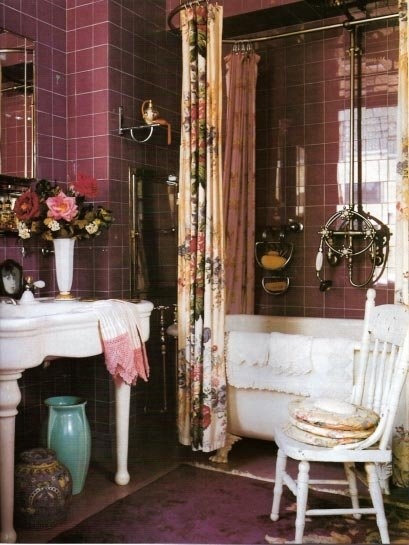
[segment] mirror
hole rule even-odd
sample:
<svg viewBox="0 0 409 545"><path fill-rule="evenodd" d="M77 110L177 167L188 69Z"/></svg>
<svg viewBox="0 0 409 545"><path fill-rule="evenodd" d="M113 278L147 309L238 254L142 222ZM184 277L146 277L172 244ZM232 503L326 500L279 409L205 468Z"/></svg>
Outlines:
<svg viewBox="0 0 409 545"><path fill-rule="evenodd" d="M34 110L35 98L33 77L34 73L34 43L30 40L0 28L0 165L0 175L5 175L15 178L35 178L35 133Z"/></svg>

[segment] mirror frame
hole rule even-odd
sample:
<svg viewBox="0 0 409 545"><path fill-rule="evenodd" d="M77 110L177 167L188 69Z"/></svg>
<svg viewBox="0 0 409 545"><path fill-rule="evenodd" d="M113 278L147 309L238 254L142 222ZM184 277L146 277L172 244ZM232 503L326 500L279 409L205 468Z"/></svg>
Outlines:
<svg viewBox="0 0 409 545"><path fill-rule="evenodd" d="M23 131L22 148L16 155L24 158L23 164L23 168L18 171L4 171L0 167L0 174L21 179L33 179L36 175L36 115L35 106L36 102L35 81L35 44L32 40L0 27L0 66L3 60L2 76L0 78L0 82L2 94L0 101L0 107L4 108L4 104L7 97L6 93L14 93L14 97L23 90L24 100L20 101L18 113L23 109L24 123L17 125L16 130ZM23 83L19 86L20 78L18 81L9 79L5 82L4 79L4 74L9 66L16 66L16 76L23 75L24 79ZM11 62L7 64L7 54L12 55L17 54L18 58L16 63ZM2 117L2 126L4 132L6 124L3 114L0 108L0 114ZM24 66L21 75L20 65ZM26 69L31 64L32 70ZM5 57L5 60L1 58L2 53Z"/></svg>

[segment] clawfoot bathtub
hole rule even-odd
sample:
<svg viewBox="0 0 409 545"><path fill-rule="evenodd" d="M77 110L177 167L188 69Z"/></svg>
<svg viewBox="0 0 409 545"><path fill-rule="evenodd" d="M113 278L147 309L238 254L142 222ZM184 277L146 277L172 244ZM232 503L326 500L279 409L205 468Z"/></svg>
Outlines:
<svg viewBox="0 0 409 545"><path fill-rule="evenodd" d="M280 417L287 410L288 402L296 397L313 395L316 391L321 395L329 395L343 399L348 393L348 380L342 379L349 376L351 388L359 350L359 342L363 321L355 319L265 316L259 315L228 315L226 321L226 331L228 390L228 435L226 446L216 452L210 459L215 462L227 462L229 452L235 442L244 437L270 440L274 439L272 431L274 418ZM259 344L263 337L253 336L259 333L267 334L276 333L285 333L286 351L290 354L299 350L304 337L307 339L316 338L327 344L321 352L331 349L335 351L331 356L333 367L328 367L326 363L319 362L316 378L312 380L312 373L299 372L280 370L278 375L265 362L255 360L262 357L262 351ZM252 361L247 348L254 342L257 346ZM307 377L310 382L311 393L306 385ZM345 355L348 348L352 352L349 358ZM243 345L231 347L237 341Z"/></svg>

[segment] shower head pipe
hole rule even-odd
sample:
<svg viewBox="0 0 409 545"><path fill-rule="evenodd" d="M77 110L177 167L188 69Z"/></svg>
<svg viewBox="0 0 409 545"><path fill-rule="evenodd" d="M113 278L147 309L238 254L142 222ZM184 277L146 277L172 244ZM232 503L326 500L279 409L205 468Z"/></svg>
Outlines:
<svg viewBox="0 0 409 545"><path fill-rule="evenodd" d="M340 28L348 29L349 28L383 20L387 20L398 19L399 13L382 15L351 20L348 19L340 23L336 23L328 25L313 27L296 31L292 31L251 38L245 37L244 40L249 43L253 43L261 42L288 37L307 34ZM169 14L167 20L168 26L172 33L179 35L182 33L179 28L173 24L173 19L181 10L193 5L198 5L208 3L208 0L197 0L193 2L188 1L180 4L173 9ZM240 41L240 37L229 39L222 39L222 43L229 43L234 44ZM251 34L251 28L248 33Z"/></svg>

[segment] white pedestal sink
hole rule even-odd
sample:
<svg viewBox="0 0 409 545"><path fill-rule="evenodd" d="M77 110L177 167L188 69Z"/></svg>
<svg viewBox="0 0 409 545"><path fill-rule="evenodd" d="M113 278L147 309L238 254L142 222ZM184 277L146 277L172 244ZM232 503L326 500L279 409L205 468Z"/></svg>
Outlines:
<svg viewBox="0 0 409 545"><path fill-rule="evenodd" d="M40 365L45 359L53 357L87 357L103 353L103 347L98 326L98 317L92 302L74 301L55 301L51 299L41 299L38 303L20 305L0 304L0 499L1 510L0 531L0 543L14 543L17 537L13 525L15 417L21 396L17 381L25 370ZM128 483L130 478L127 467L129 422L130 386L121 382L115 383L116 399L117 471L115 477L116 484L123 485ZM150 315L154 305L148 301L134 302L135 312L139 318L143 341L148 340L150 332Z"/></svg>

